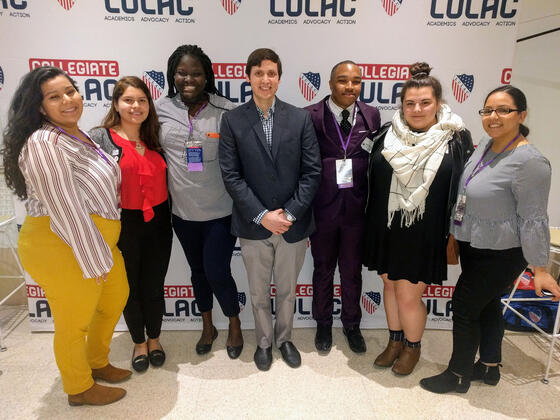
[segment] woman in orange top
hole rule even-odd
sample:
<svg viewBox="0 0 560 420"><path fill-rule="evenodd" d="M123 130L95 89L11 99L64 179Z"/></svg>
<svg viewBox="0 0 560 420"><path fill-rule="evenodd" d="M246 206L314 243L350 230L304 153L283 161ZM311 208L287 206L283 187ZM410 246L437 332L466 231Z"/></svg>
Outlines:
<svg viewBox="0 0 560 420"><path fill-rule="evenodd" d="M90 133L92 139L119 162L123 178L121 192L122 210L121 217L122 229L118 244L124 258L130 289L130 295L124 311L124 317L135 346L132 357L132 367L139 372L146 370L150 364L157 367L165 362L165 354L159 340L164 310L164 298L163 287L170 257L172 238L166 176L166 164L161 153L159 141L159 123L149 89L141 79L129 75L118 81L114 89L111 107L100 128L93 129Z"/></svg>

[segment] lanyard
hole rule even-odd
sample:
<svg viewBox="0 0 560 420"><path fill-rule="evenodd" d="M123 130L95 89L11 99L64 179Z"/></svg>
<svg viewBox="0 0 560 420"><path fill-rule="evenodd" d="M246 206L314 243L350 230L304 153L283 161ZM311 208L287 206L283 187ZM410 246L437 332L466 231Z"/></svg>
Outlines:
<svg viewBox="0 0 560 420"><path fill-rule="evenodd" d="M344 159L346 159L346 152L352 135L353 129L355 125L357 112L357 107L358 109L357 103L354 104L354 109L352 121L352 126L347 138L345 142L341 132L339 124L336 119L334 112L329 108L330 111L334 120L340 142L344 151Z"/></svg>
<svg viewBox="0 0 560 420"><path fill-rule="evenodd" d="M193 132L193 125L192 120L194 120L198 115L206 106L208 102L204 103L192 117L191 119L190 115L188 120L189 124L189 138L192 138Z"/></svg>
<svg viewBox="0 0 560 420"><path fill-rule="evenodd" d="M99 148L95 145L90 144L69 133L60 127L58 126L54 126L57 128L68 136L89 147L95 149L98 154L110 165L111 165L108 159ZM80 128L79 130L85 137L89 138Z"/></svg>
<svg viewBox="0 0 560 420"><path fill-rule="evenodd" d="M492 144L489 144L486 149L482 156L475 166L472 172L466 180L465 185L465 189L471 180L484 169L488 166L503 152L520 137L521 133L519 133L516 137L511 140L496 156L484 164L479 168L484 158L490 149Z"/></svg>

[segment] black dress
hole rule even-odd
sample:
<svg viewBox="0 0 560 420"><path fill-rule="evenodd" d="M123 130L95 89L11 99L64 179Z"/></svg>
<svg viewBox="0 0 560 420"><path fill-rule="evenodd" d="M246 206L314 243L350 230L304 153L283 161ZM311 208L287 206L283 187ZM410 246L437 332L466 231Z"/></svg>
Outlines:
<svg viewBox="0 0 560 420"><path fill-rule="evenodd" d="M367 214L364 254L364 265L370 270L375 270L379 274L387 274L390 280L406 279L413 283L440 284L447 279L446 236L449 222L447 210L453 162L450 154L446 153L431 185L426 200L425 211L422 219L418 219L409 227L401 226L401 211L396 212L390 228L387 227L388 214L388 201L393 170L381 153L383 147L378 147L371 156L370 193Z"/></svg>

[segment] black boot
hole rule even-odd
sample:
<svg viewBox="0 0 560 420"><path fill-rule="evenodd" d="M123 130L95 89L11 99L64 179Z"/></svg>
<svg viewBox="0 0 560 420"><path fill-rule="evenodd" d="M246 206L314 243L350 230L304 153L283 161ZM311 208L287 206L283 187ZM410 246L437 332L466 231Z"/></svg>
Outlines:
<svg viewBox="0 0 560 420"><path fill-rule="evenodd" d="M470 386L470 379L458 376L455 374L448 368L442 373L438 375L422 379L420 382L421 387L428 391L440 394L452 392L462 393L466 393Z"/></svg>
<svg viewBox="0 0 560 420"><path fill-rule="evenodd" d="M472 381L478 380L482 380L486 384L496 386L500 379L500 373L499 368L501 365L499 364L495 366L487 366L479 360L475 364L473 370Z"/></svg>

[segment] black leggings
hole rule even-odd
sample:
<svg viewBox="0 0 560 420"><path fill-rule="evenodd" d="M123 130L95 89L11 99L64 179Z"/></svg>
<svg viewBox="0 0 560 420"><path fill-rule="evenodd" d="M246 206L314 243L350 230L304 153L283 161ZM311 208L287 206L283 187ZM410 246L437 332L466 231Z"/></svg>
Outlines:
<svg viewBox="0 0 560 420"><path fill-rule="evenodd" d="M477 350L480 345L480 358L483 362L492 363L501 363L501 347L504 331L504 324L500 297L528 265L520 248L514 248L503 250L478 249L472 247L466 242L459 242L460 252L461 272L452 298L453 318L453 352L448 366L453 372L467 377L471 376Z"/></svg>
<svg viewBox="0 0 560 420"><path fill-rule="evenodd" d="M231 273L231 260L236 240L230 233L231 225L231 216L205 221L186 221L173 214L173 228L182 246L191 270L191 279L198 309L202 312L212 311L213 305L213 296L214 294L225 316L230 317L237 316L240 311L237 287Z"/></svg>
<svg viewBox="0 0 560 420"><path fill-rule="evenodd" d="M170 259L172 240L171 217L168 201L153 208L155 214L153 219L148 222L144 222L142 210L122 210L121 219L121 232L118 244L124 259L130 290L129 298L123 312L127 325L133 341L138 344L145 341L144 329L149 338L159 338L164 310L164 282Z"/></svg>

